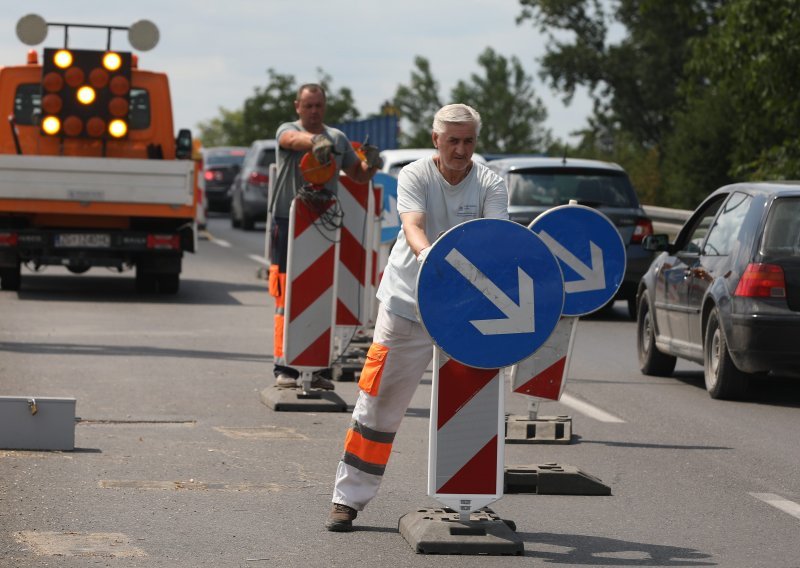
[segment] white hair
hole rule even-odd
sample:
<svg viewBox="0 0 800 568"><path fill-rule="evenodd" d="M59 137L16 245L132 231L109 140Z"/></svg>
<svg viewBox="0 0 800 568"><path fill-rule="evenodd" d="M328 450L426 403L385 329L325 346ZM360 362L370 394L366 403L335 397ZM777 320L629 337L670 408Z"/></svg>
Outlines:
<svg viewBox="0 0 800 568"><path fill-rule="evenodd" d="M479 113L473 108L465 104L458 103L446 105L437 111L434 117L432 126L433 132L441 135L444 131L446 124L458 124L471 123L475 125L477 135L479 134L481 125L481 118Z"/></svg>

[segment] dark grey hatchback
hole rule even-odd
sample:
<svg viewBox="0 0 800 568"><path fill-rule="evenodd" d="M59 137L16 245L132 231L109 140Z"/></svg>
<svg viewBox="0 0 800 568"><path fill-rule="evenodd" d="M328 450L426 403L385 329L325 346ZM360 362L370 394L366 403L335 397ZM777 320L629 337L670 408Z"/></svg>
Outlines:
<svg viewBox="0 0 800 568"><path fill-rule="evenodd" d="M652 221L647 217L639 202L627 173L617 164L584 159L541 157L515 157L488 161L486 165L506 180L509 193L509 218L527 226L540 214L553 207L566 204L572 200L600 211L610 219L617 229L626 247L626 268L622 284L614 299L627 300L630 317L636 317L636 293L639 280L649 266L653 258L652 252L644 250L641 245L643 238L653 233Z"/></svg>
<svg viewBox="0 0 800 568"><path fill-rule="evenodd" d="M644 247L661 252L642 279L638 293L637 344L641 371L648 375L667 376L673 372L678 357L703 364L706 389L713 398L736 399L745 397L751 379L769 373L800 377L800 183L795 182L733 184L720 188L703 201L683 226L673 243L669 245L667 235L656 235L645 240Z"/></svg>

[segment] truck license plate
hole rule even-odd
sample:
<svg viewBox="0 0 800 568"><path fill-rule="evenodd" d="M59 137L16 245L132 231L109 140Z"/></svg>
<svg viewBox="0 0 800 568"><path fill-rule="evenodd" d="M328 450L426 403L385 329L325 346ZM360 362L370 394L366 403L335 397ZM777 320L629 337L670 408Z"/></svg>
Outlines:
<svg viewBox="0 0 800 568"><path fill-rule="evenodd" d="M64 233L56 235L55 246L60 248L67 247L108 248L111 244L111 239L109 234L97 233Z"/></svg>

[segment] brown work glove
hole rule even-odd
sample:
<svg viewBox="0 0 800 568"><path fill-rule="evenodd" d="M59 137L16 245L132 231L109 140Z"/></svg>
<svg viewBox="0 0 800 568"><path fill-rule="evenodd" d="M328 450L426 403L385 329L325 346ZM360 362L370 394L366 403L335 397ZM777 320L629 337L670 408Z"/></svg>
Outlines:
<svg viewBox="0 0 800 568"><path fill-rule="evenodd" d="M321 165L326 165L330 162L333 149L333 141L324 134L315 134L312 139L312 146L311 151L314 156Z"/></svg>
<svg viewBox="0 0 800 568"><path fill-rule="evenodd" d="M383 160L380 156L380 151L378 147L373 145L366 144L361 147L361 151L362 151L365 157L365 161L368 167L372 169L373 168L380 169L383 165Z"/></svg>

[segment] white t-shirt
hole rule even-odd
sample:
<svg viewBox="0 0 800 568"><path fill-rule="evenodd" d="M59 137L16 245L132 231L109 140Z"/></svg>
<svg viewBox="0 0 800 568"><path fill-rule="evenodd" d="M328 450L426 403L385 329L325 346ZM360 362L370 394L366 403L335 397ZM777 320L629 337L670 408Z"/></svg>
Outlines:
<svg viewBox="0 0 800 568"><path fill-rule="evenodd" d="M404 167L399 174L397 207L398 213L415 212L425 212L425 233L432 244L440 234L463 222L478 218L508 219L508 196L506 184L502 178L482 164L474 162L470 171L460 183L452 185L444 179L431 156L416 161ZM376 296L392 313L417 322L416 299L416 282L419 266L401 228L396 242L392 250Z"/></svg>

